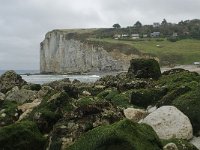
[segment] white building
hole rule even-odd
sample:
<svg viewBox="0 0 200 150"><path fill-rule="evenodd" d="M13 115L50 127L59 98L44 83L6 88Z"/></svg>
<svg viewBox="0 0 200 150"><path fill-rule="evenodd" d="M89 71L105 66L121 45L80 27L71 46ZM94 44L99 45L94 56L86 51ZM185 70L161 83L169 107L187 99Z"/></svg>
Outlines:
<svg viewBox="0 0 200 150"><path fill-rule="evenodd" d="M160 27L160 23L156 22L154 24L153 22L153 27Z"/></svg>
<svg viewBox="0 0 200 150"><path fill-rule="evenodd" d="M160 32L153 32L152 34L151 32L151 37L155 37L153 38L158 37L160 36Z"/></svg>
<svg viewBox="0 0 200 150"><path fill-rule="evenodd" d="M131 34L131 38L134 39L139 39L139 34Z"/></svg>

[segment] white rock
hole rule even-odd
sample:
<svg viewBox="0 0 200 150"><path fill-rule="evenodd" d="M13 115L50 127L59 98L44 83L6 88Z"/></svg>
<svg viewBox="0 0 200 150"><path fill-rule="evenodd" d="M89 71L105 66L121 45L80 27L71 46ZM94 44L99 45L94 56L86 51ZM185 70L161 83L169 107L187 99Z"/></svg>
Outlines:
<svg viewBox="0 0 200 150"><path fill-rule="evenodd" d="M42 98L47 94L49 94L47 93L54 91L52 90L54 89L49 86L41 86L43 87L39 90L41 91L38 91L38 98Z"/></svg>
<svg viewBox="0 0 200 150"><path fill-rule="evenodd" d="M18 86L14 86L16 87L13 87L11 91L14 92L15 92L19 91L19 87Z"/></svg>
<svg viewBox="0 0 200 150"><path fill-rule="evenodd" d="M177 145L173 143L169 143L163 147L163 150L179 150L177 146L175 146Z"/></svg>
<svg viewBox="0 0 200 150"><path fill-rule="evenodd" d="M132 108L128 108L124 110L124 114L126 118L131 120L135 122L138 122L146 116L147 114L145 110Z"/></svg>
<svg viewBox="0 0 200 150"><path fill-rule="evenodd" d="M34 101L30 103L26 103L20 106L17 107L19 108L17 109L22 110L23 113L21 114L18 120L19 121L26 117L27 117L27 115L31 113L33 109L34 108L38 106L41 102L41 99L35 99Z"/></svg>
<svg viewBox="0 0 200 150"><path fill-rule="evenodd" d="M150 113L151 113L157 109L157 107L155 106L148 106L147 108L147 112Z"/></svg>
<svg viewBox="0 0 200 150"><path fill-rule="evenodd" d="M3 101L5 98L5 94L4 94L0 92L0 101Z"/></svg>
<svg viewBox="0 0 200 150"><path fill-rule="evenodd" d="M5 112L6 109L1 109L0 112L1 113Z"/></svg>
<svg viewBox="0 0 200 150"><path fill-rule="evenodd" d="M10 91L6 94L6 96L5 100L8 101L15 101L21 103L23 103L27 101L32 101L37 98L36 93L36 91L27 90L25 89L17 90L18 87L13 87L17 89Z"/></svg>
<svg viewBox="0 0 200 150"><path fill-rule="evenodd" d="M172 138L185 139L191 139L193 136L193 129L191 124L190 121L187 116L186 116L174 106L165 106L158 108L158 109L147 116L142 122L143 123L149 124L156 132L161 139L168 139Z"/></svg>
<svg viewBox="0 0 200 150"><path fill-rule="evenodd" d="M189 142L198 148L199 150L200 148L200 137L193 137L191 141Z"/></svg>
<svg viewBox="0 0 200 150"><path fill-rule="evenodd" d="M5 118L3 117L6 117L6 115L7 114L3 113L2 112L1 117Z"/></svg>
<svg viewBox="0 0 200 150"><path fill-rule="evenodd" d="M91 93L87 91L83 91L82 94L85 96L91 96Z"/></svg>

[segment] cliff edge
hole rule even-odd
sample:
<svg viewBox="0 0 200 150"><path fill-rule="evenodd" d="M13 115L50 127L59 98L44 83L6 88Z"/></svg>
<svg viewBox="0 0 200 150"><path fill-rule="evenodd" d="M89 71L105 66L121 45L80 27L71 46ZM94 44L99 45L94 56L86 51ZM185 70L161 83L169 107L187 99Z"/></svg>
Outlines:
<svg viewBox="0 0 200 150"><path fill-rule="evenodd" d="M129 52L131 48L126 46L117 44L109 45L105 43L98 43L94 41L89 40L90 37L92 37L97 29L79 29L75 30L54 30L47 33L43 41L40 46L40 73L79 73L93 72L98 71L98 72L113 71L122 71L128 69L130 59L139 57L139 52L132 50ZM125 51L121 52L122 48Z"/></svg>

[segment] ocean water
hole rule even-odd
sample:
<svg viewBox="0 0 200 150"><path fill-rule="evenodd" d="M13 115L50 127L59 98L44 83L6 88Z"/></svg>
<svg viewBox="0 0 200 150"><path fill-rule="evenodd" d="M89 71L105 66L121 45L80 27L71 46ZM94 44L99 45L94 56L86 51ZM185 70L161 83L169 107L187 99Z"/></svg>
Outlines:
<svg viewBox="0 0 200 150"><path fill-rule="evenodd" d="M38 70L15 70L16 73L20 74L25 81L32 83L41 84L51 82L56 80L60 80L65 78L69 78L72 82L75 79L79 80L79 81L88 83L90 82L94 82L98 80L101 76L99 75L94 75L96 74L92 75L40 75ZM4 73L7 70L0 70L0 75ZM35 75L25 75L27 74L37 74Z"/></svg>

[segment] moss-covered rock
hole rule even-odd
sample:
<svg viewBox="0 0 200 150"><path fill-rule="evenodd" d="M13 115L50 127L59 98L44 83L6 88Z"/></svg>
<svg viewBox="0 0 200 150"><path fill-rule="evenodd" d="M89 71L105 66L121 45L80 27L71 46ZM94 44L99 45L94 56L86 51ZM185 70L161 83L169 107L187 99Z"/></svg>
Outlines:
<svg viewBox="0 0 200 150"><path fill-rule="evenodd" d="M104 99L111 102L113 105L121 107L126 108L132 104L129 103L130 99L130 94L127 92L120 93L116 88L109 88L105 90L97 95L98 98L100 99Z"/></svg>
<svg viewBox="0 0 200 150"><path fill-rule="evenodd" d="M111 104L115 104L114 105L119 107L126 108L131 106L130 102L129 104L130 99L129 95L125 93L119 93L121 94L117 94L112 97L110 101L113 103Z"/></svg>
<svg viewBox="0 0 200 150"><path fill-rule="evenodd" d="M194 134L197 134L200 129L200 125L199 127L200 121L200 109L199 111L200 105L200 95L199 90L200 92L200 87L199 80L200 82L200 77L197 73L193 72L190 72L186 70L180 69L181 70L169 71L164 75L155 83L159 86L163 86L167 87L169 91L166 96L165 96L158 102L157 106L170 105L172 105L176 107L186 115L190 120L192 124L194 130Z"/></svg>
<svg viewBox="0 0 200 150"><path fill-rule="evenodd" d="M73 144L75 140L81 136L84 133L96 127L103 125L113 124L113 123L118 121L124 118L124 117L123 113L121 109L116 107L109 102L101 100L95 100L90 97L80 98L75 104L77 108L73 111L65 114L65 116L58 121L54 126L52 133L51 131L50 150L59 149L62 147L62 149L69 147L69 145Z"/></svg>
<svg viewBox="0 0 200 150"><path fill-rule="evenodd" d="M107 89L101 92L97 95L98 98L103 99L113 90L111 89Z"/></svg>
<svg viewBox="0 0 200 150"><path fill-rule="evenodd" d="M79 99L80 100L77 100L75 104L76 104L77 107L85 106L95 103L96 101L93 97L89 97L88 95L88 97L84 97Z"/></svg>
<svg viewBox="0 0 200 150"><path fill-rule="evenodd" d="M38 91L42 88L40 84L32 84L31 83L30 90L37 91Z"/></svg>
<svg viewBox="0 0 200 150"><path fill-rule="evenodd" d="M37 94L36 91L29 90L23 89L20 90L12 91L7 92L5 100L8 101L16 101L16 102L21 104L27 102L31 102L37 98Z"/></svg>
<svg viewBox="0 0 200 150"><path fill-rule="evenodd" d="M158 79L161 75L161 73L159 65L157 61L153 59L132 59L130 62L130 66L128 70L128 75L129 77L144 78L149 78Z"/></svg>
<svg viewBox="0 0 200 150"><path fill-rule="evenodd" d="M149 83L147 81L143 80L140 80L136 79L131 81L126 81L122 80L118 82L117 89L122 92L123 91L125 91L133 89L137 89L146 88L147 87Z"/></svg>
<svg viewBox="0 0 200 150"><path fill-rule="evenodd" d="M70 150L78 150L82 149L87 150L119 150L123 149L130 150L147 150L145 149L152 150L160 150L162 149L162 145L158 138L156 134L150 126L144 124L140 124L134 123L128 120L123 120L121 121L116 123L108 126L104 126L98 127L86 133L71 146L67 149Z"/></svg>
<svg viewBox="0 0 200 150"><path fill-rule="evenodd" d="M16 86L21 87L26 84L26 81L23 80L22 77L15 72L13 71L8 71L6 72L2 75L0 77L0 92L4 93L4 94L8 91L12 89L12 88Z"/></svg>
<svg viewBox="0 0 200 150"><path fill-rule="evenodd" d="M94 83L97 85L103 85L107 87L116 87L117 85L117 77L112 75L108 75L106 76L105 76L101 78Z"/></svg>
<svg viewBox="0 0 200 150"><path fill-rule="evenodd" d="M17 108L18 104L15 102L8 101L4 101L0 106L0 127L3 126L9 125L13 123L18 120L19 117L22 112L20 112Z"/></svg>
<svg viewBox="0 0 200 150"><path fill-rule="evenodd" d="M163 145L163 147L169 143L172 143L176 144L176 145L178 149L179 150L198 150L196 147L185 140L179 139L170 139L168 140L161 140L161 141Z"/></svg>
<svg viewBox="0 0 200 150"><path fill-rule="evenodd" d="M41 132L49 132L52 128L55 123L61 118L64 113L73 110L74 106L71 103L71 99L66 92L62 91L64 92L54 93L56 94L50 93L50 95L46 95L39 106L33 109L33 110L29 116L28 118L36 122Z"/></svg>
<svg viewBox="0 0 200 150"><path fill-rule="evenodd" d="M22 89L32 90L34 91L38 91L43 87L39 84L36 84L30 83L28 84L23 86Z"/></svg>
<svg viewBox="0 0 200 150"><path fill-rule="evenodd" d="M104 98L107 100L112 100L115 96L119 94L119 92L116 88L112 88L110 92L109 91L108 96L107 94Z"/></svg>
<svg viewBox="0 0 200 150"><path fill-rule="evenodd" d="M23 121L23 122L18 123L4 127L0 128L0 144L1 149L6 150L11 150L15 149L22 150L28 150L26 149L33 150L44 150L45 148L46 141L41 134L38 129L35 123L27 121Z"/></svg>
<svg viewBox="0 0 200 150"><path fill-rule="evenodd" d="M69 78L63 78L65 79L54 81L49 83L45 83L44 86L49 86L54 89L58 91L64 90L63 89L63 87L67 85L71 85L71 80L70 82Z"/></svg>
<svg viewBox="0 0 200 150"><path fill-rule="evenodd" d="M79 91L77 87L73 85L69 84L70 85L65 85L63 88L64 91L71 97L77 99L79 95Z"/></svg>
<svg viewBox="0 0 200 150"><path fill-rule="evenodd" d="M165 95L162 99L158 101L156 105L158 106L156 107L159 107L165 105L169 105L171 104L173 100L182 95L188 92L189 91L191 91L191 88L187 86L181 86Z"/></svg>
<svg viewBox="0 0 200 150"><path fill-rule="evenodd" d="M200 121L200 103L200 86L199 84L196 88L191 91L184 94L180 96L174 100L173 100L171 104L175 106L185 114L190 120L192 124L194 132L194 134L197 134L200 129L200 125L199 127Z"/></svg>
<svg viewBox="0 0 200 150"><path fill-rule="evenodd" d="M198 82L200 81L200 77L197 73L193 72L190 72L186 70L182 70L181 68L181 71L170 73L166 73L161 76L163 77L160 77L158 81L155 82L155 85L163 87L161 86L163 86L168 88L170 92L171 91L174 90L182 86L186 86L186 85L188 86L188 83L190 86L189 87L193 87L194 84L189 84L189 83L194 82ZM168 72L170 72L169 70Z"/></svg>
<svg viewBox="0 0 200 150"><path fill-rule="evenodd" d="M163 96L167 94L167 89L165 88L152 88L150 89L144 89L134 90L131 95L131 99L130 102L134 105L141 107L146 108L150 105L156 104L156 102L160 100Z"/></svg>

